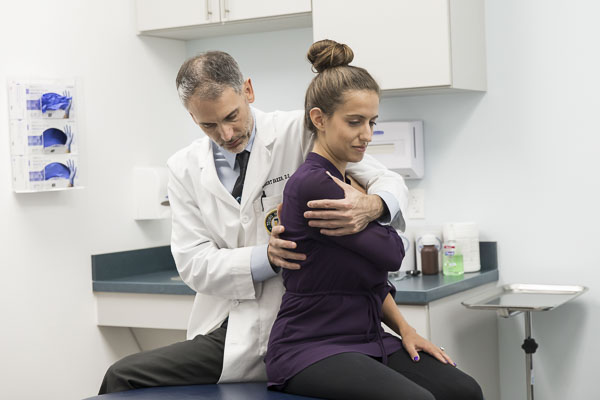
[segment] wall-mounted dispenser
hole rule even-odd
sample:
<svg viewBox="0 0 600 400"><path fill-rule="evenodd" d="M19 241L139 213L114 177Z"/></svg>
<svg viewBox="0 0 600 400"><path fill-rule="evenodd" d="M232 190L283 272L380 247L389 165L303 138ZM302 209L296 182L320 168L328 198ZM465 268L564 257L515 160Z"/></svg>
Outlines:
<svg viewBox="0 0 600 400"><path fill-rule="evenodd" d="M82 188L78 143L82 133L79 129L75 104L76 92L75 79L37 79L32 80L8 80L9 125L13 190L17 193L27 193Z"/></svg>
<svg viewBox="0 0 600 400"><path fill-rule="evenodd" d="M133 173L134 207L134 219L138 220L159 219L170 218L170 209L167 196L167 191L168 173L166 167L135 167Z"/></svg>
<svg viewBox="0 0 600 400"><path fill-rule="evenodd" d="M424 177L424 153L423 130L423 121L414 120L412 121L378 122L374 129L372 140L367 149L367 153L374 157L389 169L397 172L407 179L419 179Z"/></svg>

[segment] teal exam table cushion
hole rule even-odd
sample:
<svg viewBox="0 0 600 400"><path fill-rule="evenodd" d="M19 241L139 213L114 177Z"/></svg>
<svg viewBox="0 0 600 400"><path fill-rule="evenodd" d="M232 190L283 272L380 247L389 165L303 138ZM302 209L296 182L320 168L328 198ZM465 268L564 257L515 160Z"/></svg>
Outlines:
<svg viewBox="0 0 600 400"><path fill-rule="evenodd" d="M89 398L85 400L191 400L289 400L315 399L311 397L298 396L267 390L266 382L255 382L251 383L239 383L183 386L176 386L149 388L133 390L101 395Z"/></svg>

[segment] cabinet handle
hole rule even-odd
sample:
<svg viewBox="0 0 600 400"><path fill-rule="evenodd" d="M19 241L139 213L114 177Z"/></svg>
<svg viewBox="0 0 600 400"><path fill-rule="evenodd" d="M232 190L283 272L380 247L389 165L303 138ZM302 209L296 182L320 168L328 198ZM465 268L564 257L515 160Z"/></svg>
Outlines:
<svg viewBox="0 0 600 400"><path fill-rule="evenodd" d="M210 7L211 0L206 0L206 18L209 22L211 19L212 15L212 11Z"/></svg>
<svg viewBox="0 0 600 400"><path fill-rule="evenodd" d="M229 7L229 0L224 0L224 18L228 18L230 10Z"/></svg>

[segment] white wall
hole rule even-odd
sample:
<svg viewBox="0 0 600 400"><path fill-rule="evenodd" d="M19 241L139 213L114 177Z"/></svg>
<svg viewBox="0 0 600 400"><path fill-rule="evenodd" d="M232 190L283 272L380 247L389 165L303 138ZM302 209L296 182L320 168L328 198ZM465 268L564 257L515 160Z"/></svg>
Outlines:
<svg viewBox="0 0 600 400"><path fill-rule="evenodd" d="M425 189L427 219L412 224L440 224L444 222L472 220L479 222L483 239L498 241L502 283L584 284L591 290L574 302L552 311L533 315L533 336L541 346L534 356L536 379L536 398L553 400L593 398L595 391L592 385L598 351L596 334L600 329L600 269L597 250L597 226L600 221L600 186L598 182L600 137L597 127L600 60L598 48L600 6L591 1L541 0L487 0L487 14L488 93L433 95L383 99L380 110L381 120L419 118L425 120L426 152L426 178L408 185ZM239 62L245 74L254 80L258 105L263 110L302 108L305 87L312 76L309 65L303 58L312 40L310 28L292 31L243 35L188 42L188 56L213 48L230 52ZM520 317L499 320L502 400L525 399L524 355L520 347L525 331Z"/></svg>
<svg viewBox="0 0 600 400"><path fill-rule="evenodd" d="M96 327L92 288L90 255L94 254L164 245L169 243L170 226L169 221L138 223L131 218L131 172L134 165L164 165L168 156L187 142L185 131L188 117L177 98L174 81L178 69L185 56L185 45L181 42L136 36L132 1L114 0L97 1L61 0L51 2L40 0L14 0L0 2L0 201L0 314L2 321L0 332L0 397L8 399L78 399L96 394L105 370L112 362L137 349L129 332L123 329L101 328ZM79 124L84 136L80 169L86 188L77 191L14 195L11 185L6 94L6 80L10 77L32 78L75 77L80 81Z"/></svg>
<svg viewBox="0 0 600 400"><path fill-rule="evenodd" d="M72 399L94 395L107 365L136 349L129 332L118 329L99 329L95 326L89 255L167 244L169 234L168 222L137 223L130 218L130 169L137 164L162 164L170 154L198 135L176 97L173 80L182 59L199 51L218 48L231 52L254 82L258 106L264 110L302 108L305 86L313 75L303 57L312 39L308 29L191 41L186 49L181 42L135 37L132 1L114 0L99 2L29 0L0 3L0 82L9 77L75 76L81 80L81 126L87 139L81 152L86 189L70 192L17 195L11 193L5 86L0 83L0 175L1 245L0 314L3 320L0 336L0 394L10 399ZM591 291L576 301L551 312L534 315L534 336L541 346L535 356L537 398L552 400L592 398L597 345L594 333L600 330L599 268L595 244L600 198L597 124L600 59L598 48L600 6L591 1L487 0L488 93L461 94L384 99L380 108L382 119L423 118L426 125L426 179L408 184L426 189L426 223L437 224L450 220L477 220L484 239L498 240L502 282L572 283L589 285ZM523 331L520 318L499 321L503 400L524 399L524 364L521 346Z"/></svg>

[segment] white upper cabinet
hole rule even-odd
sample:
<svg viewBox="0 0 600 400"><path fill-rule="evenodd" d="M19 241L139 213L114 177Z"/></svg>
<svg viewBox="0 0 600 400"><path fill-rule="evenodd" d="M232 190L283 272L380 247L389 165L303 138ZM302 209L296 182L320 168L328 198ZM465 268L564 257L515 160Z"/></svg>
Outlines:
<svg viewBox="0 0 600 400"><path fill-rule="evenodd" d="M220 13L219 0L137 0L137 27L140 32L186 27L203 24L220 22Z"/></svg>
<svg viewBox="0 0 600 400"><path fill-rule="evenodd" d="M186 40L205 37L268 31L312 26L314 41L326 38L347 44L354 50L355 58L352 64L366 68L376 78L385 94L405 94L414 92L444 92L462 90L486 91L484 0L311 0L285 0L137 0L138 29L140 34Z"/></svg>
<svg viewBox="0 0 600 400"><path fill-rule="evenodd" d="M305 27L309 27L311 23L311 0L137 0L137 26L140 34L186 40L204 37Z"/></svg>
<svg viewBox="0 0 600 400"><path fill-rule="evenodd" d="M313 40L332 39L350 46L356 55L352 64L366 68L378 82L383 90L389 93L429 89L434 91L451 89L464 90L486 90L485 42L484 25L484 9L483 0L374 0L365 1L350 0L312 0Z"/></svg>
<svg viewBox="0 0 600 400"><path fill-rule="evenodd" d="M311 0L222 0L223 11L221 15L222 21L235 21L259 18L272 17L294 14L311 12Z"/></svg>

